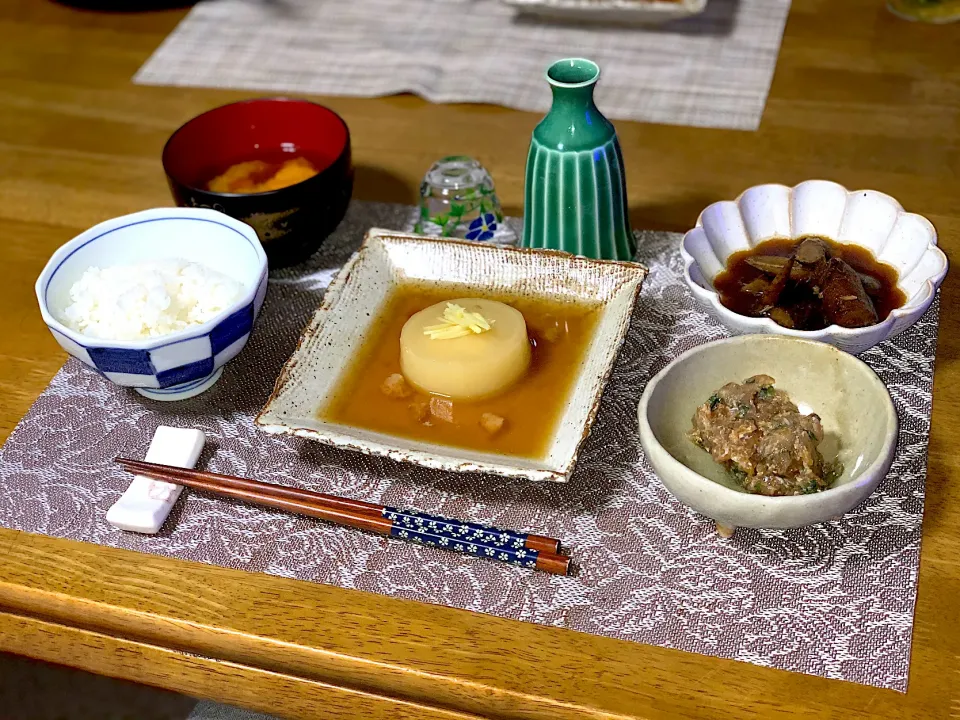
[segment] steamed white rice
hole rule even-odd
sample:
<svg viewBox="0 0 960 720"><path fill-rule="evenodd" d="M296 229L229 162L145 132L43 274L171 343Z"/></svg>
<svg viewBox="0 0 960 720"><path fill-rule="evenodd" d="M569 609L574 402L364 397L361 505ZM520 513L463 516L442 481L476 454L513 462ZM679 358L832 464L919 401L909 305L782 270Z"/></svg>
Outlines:
<svg viewBox="0 0 960 720"><path fill-rule="evenodd" d="M133 340L161 336L206 322L228 307L241 293L241 285L231 278L200 264L176 259L170 259L134 265L88 268L70 290L70 303L63 312L63 322L70 328L88 336L108 340Z"/></svg>

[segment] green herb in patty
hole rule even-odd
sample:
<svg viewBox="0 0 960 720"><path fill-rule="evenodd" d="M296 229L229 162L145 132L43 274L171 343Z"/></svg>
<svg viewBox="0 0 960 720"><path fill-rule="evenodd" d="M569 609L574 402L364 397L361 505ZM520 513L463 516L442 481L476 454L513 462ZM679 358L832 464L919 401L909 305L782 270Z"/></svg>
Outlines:
<svg viewBox="0 0 960 720"><path fill-rule="evenodd" d="M820 487L816 480L812 479L802 488L801 493L804 494L812 494L816 493L820 491Z"/></svg>

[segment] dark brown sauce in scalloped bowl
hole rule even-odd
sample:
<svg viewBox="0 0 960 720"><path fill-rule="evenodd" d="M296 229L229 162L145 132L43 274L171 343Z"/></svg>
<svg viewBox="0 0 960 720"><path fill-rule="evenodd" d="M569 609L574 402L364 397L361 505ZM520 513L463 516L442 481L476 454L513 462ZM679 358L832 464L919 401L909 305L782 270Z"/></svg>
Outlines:
<svg viewBox="0 0 960 720"><path fill-rule="evenodd" d="M908 298L898 286L898 273L895 268L877 260L869 249L860 246L839 243L824 237L809 236L796 239L774 239L765 241L750 250L737 252L729 257L725 269L714 279L713 284L723 305L738 314L753 317L769 317L780 325L800 330L819 330L834 324L849 327L863 327L883 321L893 310L902 306ZM770 287L776 283L777 262L781 266L795 253L802 242L809 239L819 240L826 248L826 259L847 274L846 281L852 281L856 288L830 293L823 280L825 272L817 272L817 266L795 261L789 277L780 291L770 295ZM845 313L843 303L860 304L859 313ZM856 279L843 267L844 263L856 273Z"/></svg>

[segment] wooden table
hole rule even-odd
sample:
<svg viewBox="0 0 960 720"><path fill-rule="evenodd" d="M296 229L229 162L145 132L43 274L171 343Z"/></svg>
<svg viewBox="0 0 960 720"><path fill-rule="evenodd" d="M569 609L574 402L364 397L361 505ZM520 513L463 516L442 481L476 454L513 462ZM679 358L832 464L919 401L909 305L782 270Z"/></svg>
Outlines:
<svg viewBox="0 0 960 720"><path fill-rule="evenodd" d="M432 718L844 718L943 718L960 714L960 453L960 305L956 272L944 284L921 570L909 693L898 693L335 588L0 530L0 649L290 717ZM645 228L685 230L705 205L761 182L830 178L849 186L882 189L934 221L948 254L960 245L960 26L927 27L894 20L877 0L795 0L762 128L753 133L620 123L634 225ZM40 0L8 0L0 5L0 180L3 279L0 289L0 430L5 438L66 357L40 322L31 286L53 249L86 227L107 218L170 202L158 156L165 139L181 122L210 107L245 96L235 92L133 86L129 78L183 15L181 11L110 16L71 10ZM525 150L536 116L487 106L433 106L410 96L379 99L325 98L351 125L357 169L356 198L413 202L421 173L442 152L465 152L482 158L495 176L507 213L520 214Z"/></svg>

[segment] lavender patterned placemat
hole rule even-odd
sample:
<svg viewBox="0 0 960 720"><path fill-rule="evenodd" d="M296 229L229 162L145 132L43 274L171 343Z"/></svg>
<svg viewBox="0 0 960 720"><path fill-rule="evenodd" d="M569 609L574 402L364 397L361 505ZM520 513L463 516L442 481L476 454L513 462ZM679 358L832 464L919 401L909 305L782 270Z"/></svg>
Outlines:
<svg viewBox="0 0 960 720"><path fill-rule="evenodd" d="M273 274L267 300L250 343L212 390L190 402L158 404L116 387L72 360L58 373L0 451L0 523L5 527L442 604L516 619L900 690L906 690L919 557L938 304L912 329L863 356L890 388L902 422L897 458L889 477L863 506L838 521L792 531L739 530L732 541L719 539L711 522L674 501L641 458L636 432L636 404L647 379L683 350L725 335L721 327L695 306L682 281L677 234L641 233L639 256L651 269L591 436L569 485L533 484L491 477L446 474L325 447L303 439L267 436L251 422L333 274L359 244L368 227L405 228L411 208L355 202L341 228L308 265ZM571 578L551 576L408 544L187 492L158 536L128 535L109 526L103 516L131 479L111 464L116 454L142 456L158 424L198 427L208 433L208 469L547 534L565 539L579 567Z"/></svg>

